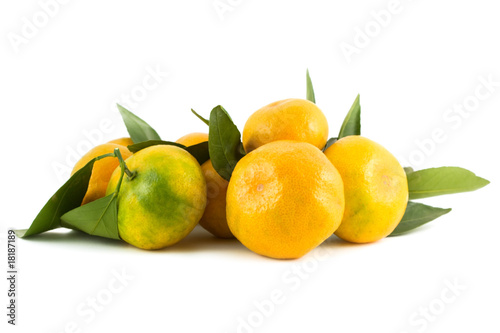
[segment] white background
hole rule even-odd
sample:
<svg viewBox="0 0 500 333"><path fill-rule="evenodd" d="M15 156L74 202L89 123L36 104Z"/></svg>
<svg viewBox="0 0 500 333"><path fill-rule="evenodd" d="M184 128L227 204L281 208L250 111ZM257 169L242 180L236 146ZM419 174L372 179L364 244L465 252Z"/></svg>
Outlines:
<svg viewBox="0 0 500 333"><path fill-rule="evenodd" d="M238 332L281 332L491 332L499 330L500 297L498 263L500 225L498 215L498 138L500 91L498 84L466 117L446 113L453 105L472 102L481 77L500 82L499 10L491 0L458 1L400 0L399 11L380 29L371 13L388 9L390 1L305 1L221 0L232 8L219 16L212 1L68 1L45 23L39 1L3 1L0 6L1 52L0 70L1 164L2 251L6 253L5 236L6 228L26 228L49 197L66 181L74 151L88 147L88 133L98 144L127 134L113 105L117 100L125 104L122 94L136 94L131 109L151 124L168 141L194 131L207 131L207 127L189 112L191 107L207 117L212 107L222 103L241 130L248 115L265 104L288 97L305 98L305 69L310 68L318 103L329 120L331 136L335 136L356 94L361 93L362 134L382 144L399 158L419 168L449 165L464 167L493 182L478 192L428 199L425 203L441 207L452 207L454 211L412 234L367 245L350 245L334 237L298 261L278 261L255 255L236 241L220 241L198 228L181 243L161 251L145 252L124 244L73 233L50 233L27 240L18 239L18 327L6 325L7 283L2 277L1 325L12 332L73 332L72 321L80 332ZM122 269L133 278L109 299L109 284ZM147 91L140 87L152 69L162 71L158 84ZM10 40L22 37L33 18L41 28L15 47ZM91 317L87 303L94 296L107 303ZM360 46L349 62L340 47L347 44ZM367 45L360 44L358 29L372 28ZM429 143L433 132L440 129L446 138L437 143ZM279 304L268 306L273 293L283 293ZM430 317L424 320L418 311L430 307ZM449 284L457 283L466 290L449 291ZM100 130L102 122L110 122L112 129ZM255 302L266 307L261 311Z"/></svg>

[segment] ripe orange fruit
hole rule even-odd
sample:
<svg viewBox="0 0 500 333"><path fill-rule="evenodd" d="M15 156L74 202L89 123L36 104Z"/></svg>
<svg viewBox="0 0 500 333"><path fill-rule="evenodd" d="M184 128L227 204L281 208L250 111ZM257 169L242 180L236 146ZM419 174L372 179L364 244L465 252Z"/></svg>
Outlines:
<svg viewBox="0 0 500 333"><path fill-rule="evenodd" d="M345 194L345 210L342 223L335 233L338 237L351 242L360 243L374 242L387 236L396 228L404 214L408 200L408 184L404 170L394 156L382 146L371 140L360 136L348 136L337 141L324 152L340 173L344 182Z"/></svg>
<svg viewBox="0 0 500 333"><path fill-rule="evenodd" d="M201 167L203 173L207 184L207 203L204 214L199 222L201 226L214 235L221 238L230 238L234 237L228 226L226 216L226 194L228 185L228 181L222 178L215 170L210 160L207 160Z"/></svg>
<svg viewBox="0 0 500 333"><path fill-rule="evenodd" d="M106 191L110 177L119 164L118 158L108 157L95 162L93 167L91 176L86 194L82 202L82 205L103 197L105 196ZM75 165L70 175L72 175L84 166L91 160L96 157L109 153L113 153L115 148L119 148L123 158L126 159L133 154L124 146L112 143L105 143L95 147L85 154Z"/></svg>
<svg viewBox="0 0 500 333"><path fill-rule="evenodd" d="M232 173L227 192L227 219L230 230L247 248L259 254L274 258L299 258L320 244L336 230L342 219L344 208L344 193L342 180L338 172L321 151L309 143L290 141L275 141L254 150L240 160Z"/></svg>
<svg viewBox="0 0 500 333"><path fill-rule="evenodd" d="M120 138L113 140L112 140L107 143L113 143L121 145L126 147L130 145L133 145L134 143L131 138L127 137L122 137L124 138Z"/></svg>
<svg viewBox="0 0 500 333"><path fill-rule="evenodd" d="M179 138L176 142L177 143L181 144L187 147L190 146L198 144L202 142L208 141L208 134L204 133L194 132L195 133L190 133Z"/></svg>
<svg viewBox="0 0 500 333"><path fill-rule="evenodd" d="M244 148L247 153L267 143L279 140L292 140L309 143L320 149L324 147L328 138L328 124L325 116L321 110L313 103L309 101L301 99L287 99L272 103L258 110L249 117L244 127L242 138Z"/></svg>
<svg viewBox="0 0 500 333"><path fill-rule="evenodd" d="M206 203L206 184L200 167L196 159L183 149L169 145L158 145L149 147L139 151L126 160L126 164L129 170L135 173L135 177L131 179L124 175L118 198L118 228L120 237L129 244L144 249L159 249L175 244L189 234L196 225L203 214ZM112 193L116 188L122 169L118 167L114 172L108 186L108 194Z"/></svg>

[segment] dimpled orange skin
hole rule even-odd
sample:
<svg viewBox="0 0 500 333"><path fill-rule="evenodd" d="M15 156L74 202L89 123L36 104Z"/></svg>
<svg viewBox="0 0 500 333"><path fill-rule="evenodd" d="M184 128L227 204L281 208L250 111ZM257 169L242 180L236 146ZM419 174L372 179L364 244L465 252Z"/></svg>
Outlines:
<svg viewBox="0 0 500 333"><path fill-rule="evenodd" d="M127 137L122 137L124 138L121 138L109 141L108 143L113 143L121 145L126 147L130 145L133 145L134 143L131 138Z"/></svg>
<svg viewBox="0 0 500 333"><path fill-rule="evenodd" d="M203 216L199 222L200 225L215 236L221 238L232 238L234 237L228 226L226 216L226 196L228 184L228 181L222 178L215 170L210 160L207 160L201 167L203 173L207 184L207 204Z"/></svg>
<svg viewBox="0 0 500 333"><path fill-rule="evenodd" d="M229 227L236 238L252 251L265 256L281 259L299 258L320 244L334 233L340 224L344 209L344 196L342 180L339 173L320 150L308 143L289 141L277 141L265 145L249 153L238 162L230 178L227 194L227 218Z"/></svg>
<svg viewBox="0 0 500 333"><path fill-rule="evenodd" d="M203 142L208 141L208 134L204 133L194 132L195 133L190 133L179 138L176 142L177 143L181 144L187 147L190 146L198 144Z"/></svg>
<svg viewBox="0 0 500 333"><path fill-rule="evenodd" d="M360 136L349 136L341 139L328 148L325 153L328 158L335 166L340 173L344 182L346 206L342 223L335 233L339 237L345 240L356 243L367 243L376 241L387 236L396 228L404 214L408 200L408 187L406 175L403 168L392 154L376 142Z"/></svg>
<svg viewBox="0 0 500 333"><path fill-rule="evenodd" d="M309 101L301 99L285 99L265 106L254 113L249 117L244 127L242 138L244 148L247 153L267 143L279 140L291 140L310 143L320 149L324 147L328 138L328 124L325 116L321 110L313 103Z"/></svg>
<svg viewBox="0 0 500 333"><path fill-rule="evenodd" d="M105 196L107 187L111 176L114 170L118 167L119 163L118 159L114 157L108 157L95 162L93 168L87 191L82 203L82 205L101 198ZM89 161L98 156L110 153L113 153L115 148L119 148L123 158L126 159L133 154L124 146L107 142L106 144L102 144L95 147L85 154L75 165L71 173L71 175L86 165Z"/></svg>

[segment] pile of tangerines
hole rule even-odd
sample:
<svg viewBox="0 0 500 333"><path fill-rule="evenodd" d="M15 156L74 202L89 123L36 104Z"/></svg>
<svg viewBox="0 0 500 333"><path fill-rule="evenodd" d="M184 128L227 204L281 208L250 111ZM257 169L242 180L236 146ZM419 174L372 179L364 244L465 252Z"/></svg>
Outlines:
<svg viewBox="0 0 500 333"><path fill-rule="evenodd" d="M145 249L159 249L175 244L186 236L198 223L216 237L227 238L235 237L249 249L259 254L274 258L299 258L334 234L349 242L362 243L373 242L388 236L397 226L404 214L408 201L408 185L405 171L392 154L376 142L358 135L344 136L326 148L329 129L326 117L316 104L303 99L287 99L270 104L260 109L249 117L242 132L243 157L235 163L229 181L220 176L209 159L201 165L185 150L173 145L154 145L132 154L126 147L134 144L130 138L122 138L96 147L86 154L74 167L74 173L93 158L119 149L127 166L135 174L133 178L124 177L118 197L118 227L120 238L137 247ZM89 186L82 205L113 193L120 179L119 162L115 159L101 159L94 164ZM188 147L210 140L208 134L192 133L179 138L176 142Z"/></svg>

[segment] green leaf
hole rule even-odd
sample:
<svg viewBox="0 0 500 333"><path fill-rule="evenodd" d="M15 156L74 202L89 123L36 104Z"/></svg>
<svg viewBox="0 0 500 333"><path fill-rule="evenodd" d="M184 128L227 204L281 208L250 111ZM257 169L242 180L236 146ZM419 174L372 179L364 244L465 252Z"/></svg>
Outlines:
<svg viewBox="0 0 500 333"><path fill-rule="evenodd" d="M361 135L361 129L360 116L361 112L360 103L360 95L358 94L345 119L341 127L338 137L340 139L346 136L355 135Z"/></svg>
<svg viewBox="0 0 500 333"><path fill-rule="evenodd" d="M119 240L120 239L118 231L117 218L117 197L114 193L105 197L98 199L68 212L61 217L64 226L68 225L73 228L84 232L88 234Z"/></svg>
<svg viewBox="0 0 500 333"><path fill-rule="evenodd" d="M310 102L316 103L314 91L312 83L308 69L307 68L306 75L306 79L307 89L306 96L307 100L312 101Z"/></svg>
<svg viewBox="0 0 500 333"><path fill-rule="evenodd" d="M450 212L452 209L446 209L429 206L419 203L409 201L405 213L402 219L398 225L395 229L389 236L397 236L406 233L427 223L437 218Z"/></svg>
<svg viewBox="0 0 500 333"><path fill-rule="evenodd" d="M438 168L433 168L411 172L407 175L410 199L418 199L448 194L458 193L472 191L479 189L489 184L489 181L477 176L472 172L462 168L456 167L442 167Z"/></svg>
<svg viewBox="0 0 500 333"><path fill-rule="evenodd" d="M117 199L125 172L131 181L135 176L135 172L131 172L127 167L123 158L118 148L115 148L113 155L119 160L121 171L119 180L113 193L105 197L98 199L80 207L74 209L65 214L61 217L62 225L68 227L82 231L88 234L108 238L119 240L118 221L118 208Z"/></svg>
<svg viewBox="0 0 500 333"><path fill-rule="evenodd" d="M135 153L143 149L147 148L151 146L160 145L171 145L179 147L184 149L186 148L184 145L174 142L158 140L147 140L149 141L145 141L131 145L127 146L130 152Z"/></svg>
<svg viewBox="0 0 500 333"><path fill-rule="evenodd" d="M325 146L322 151L324 152L325 151L339 139L335 138L331 138L326 142Z"/></svg>
<svg viewBox="0 0 500 333"><path fill-rule="evenodd" d="M241 146L241 134L225 109L221 105L217 106L211 111L209 125L209 150L210 158L214 168L219 174L220 176L229 181L230 178L236 164L243 156Z"/></svg>
<svg viewBox="0 0 500 333"><path fill-rule="evenodd" d="M239 155L240 154L242 157L246 155L246 153L244 149L243 143L241 141L238 148Z"/></svg>
<svg viewBox="0 0 500 333"><path fill-rule="evenodd" d="M208 141L206 141L198 144L186 147L185 148L192 156L196 158L199 164L201 165L205 162L210 159L209 150L209 145Z"/></svg>
<svg viewBox="0 0 500 333"><path fill-rule="evenodd" d="M200 165L210 159L208 147L208 141L202 142L198 144L187 147L181 144L174 142L158 140L149 140L126 147L133 153L135 153L143 149L151 146L160 145L172 145L184 149L190 153L194 157L195 157Z"/></svg>
<svg viewBox="0 0 500 333"><path fill-rule="evenodd" d="M107 154L95 158L90 161L83 167L72 175L68 181L58 189L56 193L52 196L38 214L28 229L16 230L16 235L21 238L39 234L57 228L61 227L61 216L67 212L75 208L80 206L87 191L89 181L91 176L94 163L98 160L106 157L113 156L113 154Z"/></svg>
<svg viewBox="0 0 500 333"><path fill-rule="evenodd" d="M207 125L209 125L209 120L208 120L200 115L193 109L191 109L191 112L195 115L202 121Z"/></svg>
<svg viewBox="0 0 500 333"><path fill-rule="evenodd" d="M161 139L157 132L148 124L143 120L125 108L118 104L117 105L126 126L128 132L133 142L137 143L150 140L161 140Z"/></svg>

